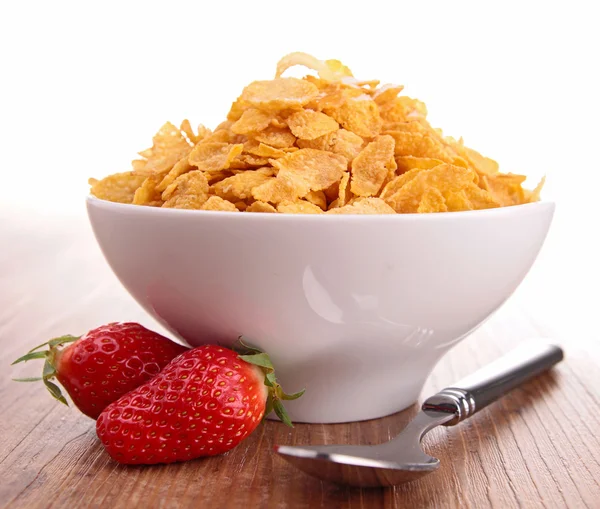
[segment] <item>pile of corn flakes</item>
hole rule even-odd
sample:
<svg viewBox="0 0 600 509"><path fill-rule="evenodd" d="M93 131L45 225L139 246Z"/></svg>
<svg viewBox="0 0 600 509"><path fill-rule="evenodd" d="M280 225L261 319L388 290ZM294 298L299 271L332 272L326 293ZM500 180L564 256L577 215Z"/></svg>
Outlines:
<svg viewBox="0 0 600 509"><path fill-rule="evenodd" d="M419 213L476 210L522 204L538 200L543 181L532 191L522 188L526 176L500 173L496 162L465 146L463 141L447 137L428 123L426 107L422 102L400 94L404 87L390 84L379 86L378 80L362 81L355 78L347 67L337 60L321 61L304 53L291 53L278 62L275 79L250 83L233 104L225 120L213 131L201 125L194 131L187 119L178 127L168 122L154 135L152 147L139 153L142 158L132 161L133 171L111 175L101 180L90 179L91 195L114 202L157 207L225 211L319 214L374 214ZM300 64L317 71L318 77L309 75L302 79L281 77L285 70Z"/></svg>

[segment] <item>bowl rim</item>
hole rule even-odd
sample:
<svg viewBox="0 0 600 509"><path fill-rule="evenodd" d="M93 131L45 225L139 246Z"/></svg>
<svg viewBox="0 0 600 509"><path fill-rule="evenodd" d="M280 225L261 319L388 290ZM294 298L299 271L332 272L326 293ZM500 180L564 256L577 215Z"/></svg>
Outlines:
<svg viewBox="0 0 600 509"><path fill-rule="evenodd" d="M139 216L144 215L151 217L158 215L165 217L194 217L213 218L238 217L243 221L299 221L337 222L344 221L358 221L365 222L377 220L392 221L427 221L452 220L458 218L474 219L512 216L527 212L531 213L546 210L552 212L555 208L555 202L551 200L543 200L525 204L488 209L465 211L430 213L377 214L278 214L254 212L240 214L232 211L208 211L200 210L154 207L120 203L101 199L88 194L86 198L87 207L107 210Z"/></svg>

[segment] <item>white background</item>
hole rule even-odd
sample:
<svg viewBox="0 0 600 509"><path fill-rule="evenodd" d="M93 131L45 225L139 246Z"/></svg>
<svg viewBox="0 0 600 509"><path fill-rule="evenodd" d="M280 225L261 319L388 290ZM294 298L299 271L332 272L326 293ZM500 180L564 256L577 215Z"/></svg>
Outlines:
<svg viewBox="0 0 600 509"><path fill-rule="evenodd" d="M178 123L184 118L214 128L247 82L272 77L277 59L291 51L306 51L322 59L339 58L359 77L404 84L406 93L426 101L433 125L443 128L446 134L465 137L467 144L500 161L502 170L530 174L532 187L543 173L548 177L544 198L557 200L557 217L539 265L549 290L542 293L538 304L558 312L565 301L595 314L598 299L582 298L585 293L596 296L599 255L596 240L599 231L600 143L599 19L593 2L508 2L296 1L94 2L82 1L2 2L0 9L1 92L0 135L1 204L19 214L24 208L39 214L83 213L87 178L125 170L137 151L149 146L153 134L166 119ZM551 300L556 292L562 300Z"/></svg>

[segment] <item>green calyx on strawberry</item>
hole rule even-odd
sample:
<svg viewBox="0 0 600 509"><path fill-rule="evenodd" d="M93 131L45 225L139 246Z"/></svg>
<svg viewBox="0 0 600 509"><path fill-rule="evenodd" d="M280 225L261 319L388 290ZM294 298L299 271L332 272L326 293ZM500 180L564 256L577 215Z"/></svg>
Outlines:
<svg viewBox="0 0 600 509"><path fill-rule="evenodd" d="M68 404L59 387L51 381L55 378L57 373L56 369L57 361L57 356L61 353L60 346L77 341L79 337L70 335L66 335L48 341L32 349L25 355L14 361L11 365L35 359L45 359L42 373L42 377L18 378L13 379L14 381L23 382L43 381L44 385L53 397L57 400L68 406ZM46 346L50 347L47 350L39 351L39 349Z"/></svg>
<svg viewBox="0 0 600 509"><path fill-rule="evenodd" d="M53 380L57 380L69 395L75 406L83 413L95 420L106 406L153 377L174 358L189 349L172 341L167 338L136 323L111 323L89 331L83 337L64 336L49 341L35 348L12 364L37 359L45 359L42 377L15 379L19 381L33 381L42 380L52 396L63 403L67 404L67 400ZM39 351L43 346L48 346L47 350Z"/></svg>
<svg viewBox="0 0 600 509"><path fill-rule="evenodd" d="M265 353L258 349L247 345L243 341L241 337L238 340L241 345L233 349L240 354L239 358L251 364L260 367L264 374L264 384L268 389L268 393L265 411L265 417L274 411L281 421L289 427L294 427L282 402L288 400L294 400L299 398L305 393L305 389L292 394L285 393L282 387L277 381L274 368L269 356Z"/></svg>

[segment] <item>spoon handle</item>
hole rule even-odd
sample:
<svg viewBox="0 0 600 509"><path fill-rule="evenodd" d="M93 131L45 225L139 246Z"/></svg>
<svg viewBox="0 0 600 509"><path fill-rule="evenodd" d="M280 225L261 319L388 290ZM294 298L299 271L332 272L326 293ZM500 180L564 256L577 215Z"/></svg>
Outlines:
<svg viewBox="0 0 600 509"><path fill-rule="evenodd" d="M536 340L525 343L494 362L484 367L449 387L428 398L423 404L423 410L432 410L456 414L455 418L444 424L454 425L472 415L523 383L549 369L563 359L563 350L558 346L545 341Z"/></svg>

